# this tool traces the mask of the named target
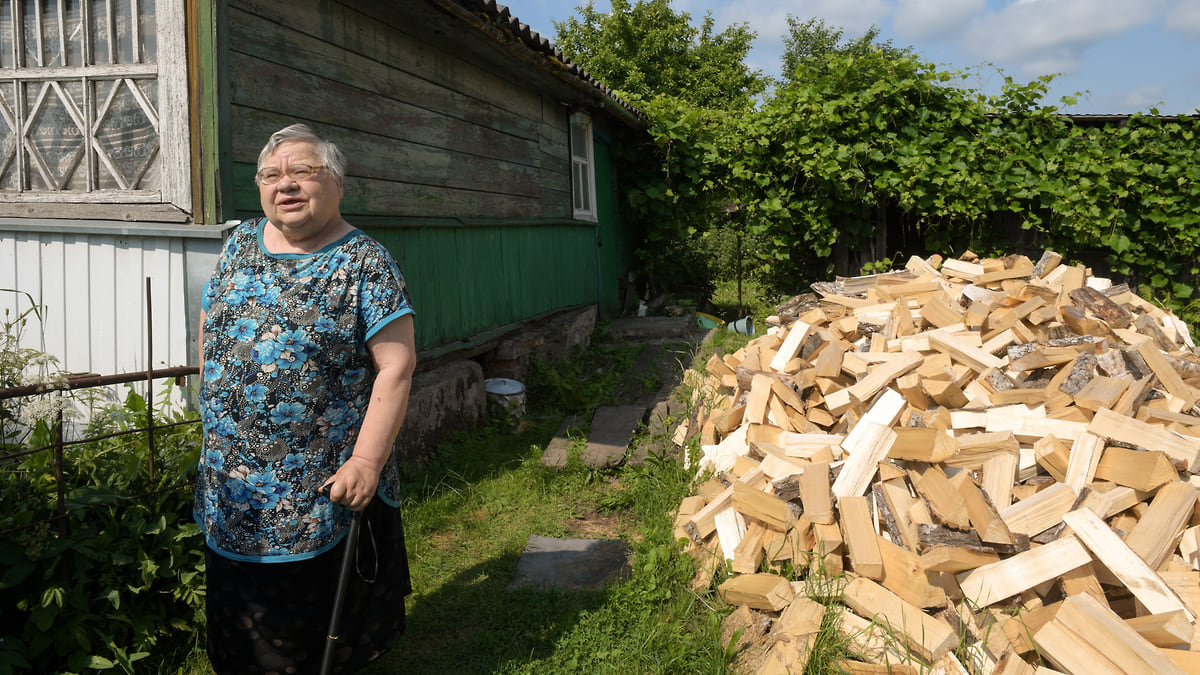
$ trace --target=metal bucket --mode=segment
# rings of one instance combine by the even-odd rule
[[[484,381],[489,407],[499,412],[506,414],[514,420],[523,417],[525,410],[525,387],[521,382],[507,378],[489,378]]]
[[[753,336],[755,332],[753,317],[748,316],[732,322],[726,326],[729,331],[738,333],[749,336]]]

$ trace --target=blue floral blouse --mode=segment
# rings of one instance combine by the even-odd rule
[[[398,264],[384,246],[358,230],[312,254],[271,254],[261,243],[265,217],[240,224],[230,235],[200,303],[205,312],[200,404],[205,439],[198,470],[194,516],[213,551],[232,559],[275,563],[311,558],[335,546],[349,522],[350,512],[316,491],[351,454],[370,398],[376,370],[365,342],[386,324],[413,311]],[[393,506],[399,506],[398,465],[393,453],[381,475],[378,497]]]

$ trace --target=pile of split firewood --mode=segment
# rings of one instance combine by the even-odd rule
[[[757,673],[801,673],[828,608],[810,598],[823,578],[842,601],[836,623],[856,657],[838,664],[847,672],[1044,673],[1200,673],[1200,640],[1193,629],[1200,606],[1200,477],[1193,476],[1200,466],[1200,358],[1184,323],[1129,290],[1047,251],[1035,265],[1027,256],[911,259],[903,271],[826,282],[780,306],[769,331],[733,354],[713,355],[702,372],[688,371],[698,411],[675,432],[678,444],[700,435],[700,472],[711,477],[680,506],[676,530],[709,576],[720,567],[733,572],[718,588],[726,603],[772,619]]]

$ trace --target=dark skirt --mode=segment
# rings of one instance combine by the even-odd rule
[[[338,546],[312,559],[286,563],[257,563],[233,561],[207,550],[207,650],[213,668],[219,675],[299,675],[320,672],[346,539]],[[363,513],[357,552],[341,612],[339,637],[335,642],[333,673],[352,673],[382,655],[400,639],[405,627],[404,599],[411,591],[400,509],[389,507],[376,497]]]

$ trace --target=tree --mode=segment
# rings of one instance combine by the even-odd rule
[[[643,99],[664,95],[676,97],[698,106],[726,109],[745,109],[766,89],[767,81],[760,71],[751,70],[744,62],[756,34],[744,23],[734,24],[717,34],[711,12],[707,13],[699,28],[693,27],[689,13],[672,11],[667,0],[613,0],[609,13],[597,12],[593,0],[576,8],[576,16],[562,22],[554,22],[557,44],[570,59],[580,64],[599,80],[622,94]]]
[[[828,26],[821,18],[811,18],[802,22],[798,17],[787,14],[788,32],[784,36],[785,49],[782,58],[782,75],[785,82],[793,81],[796,68],[806,63],[817,63],[836,53],[862,55],[874,49],[882,49],[894,57],[902,55],[906,50],[893,47],[890,41],[877,43],[880,32],[874,25],[860,37],[843,41],[843,31],[840,27]]]

